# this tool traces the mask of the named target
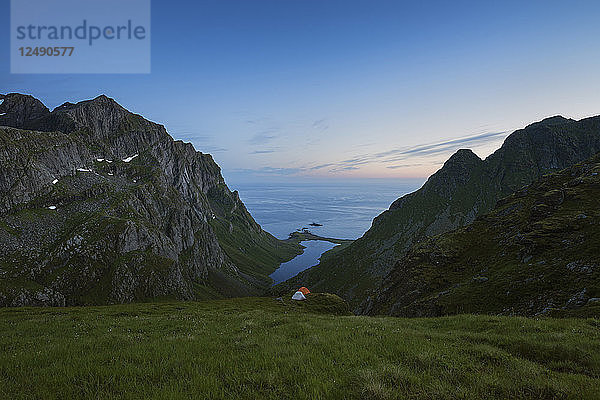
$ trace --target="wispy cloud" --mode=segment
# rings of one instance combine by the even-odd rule
[[[359,170],[361,168],[357,166],[342,166],[344,167],[339,166],[341,167],[336,167],[329,170],[329,172],[333,173],[347,171]]]
[[[313,128],[320,131],[324,131],[328,129],[329,127],[328,122],[327,124],[327,119],[323,118],[324,119],[320,119],[313,122],[312,125]]]
[[[330,162],[314,165],[307,165],[293,168],[268,166],[255,169],[238,169],[231,172],[247,174],[255,176],[289,176],[325,172],[335,174],[359,170],[368,165],[393,164],[386,165],[386,169],[395,170],[405,168],[432,167],[440,164],[456,150],[466,147],[475,147],[494,142],[504,138],[509,132],[488,132],[467,137],[408,147],[393,149],[388,151],[369,154],[361,154],[339,161]],[[279,148],[263,148],[251,152],[251,154],[267,154],[276,152]]]
[[[205,145],[201,146],[193,146],[195,147],[200,151],[206,153],[216,153],[227,152],[228,150],[229,149],[223,147],[217,146],[208,145]]]
[[[505,131],[501,132],[490,132],[468,137],[450,140],[436,143],[414,146],[415,147],[397,149],[375,154],[375,157],[382,158],[397,155],[428,155],[447,152],[447,151],[460,148],[464,146],[472,146],[477,145],[491,141],[496,140],[500,137],[506,136],[508,132]]]
[[[212,141],[213,137],[209,135],[198,134],[198,133],[194,131],[180,130],[174,130],[169,132],[174,138],[178,140],[189,141],[193,141],[197,143],[206,143]]]
[[[326,164],[322,164],[308,168],[311,170],[317,170],[329,167],[335,165],[335,163],[324,163]]]
[[[358,157],[345,160],[344,160],[340,163],[351,165],[362,165],[367,164],[372,161],[372,157],[368,156],[364,156],[362,157]]]
[[[301,168],[295,168],[273,167],[267,166],[262,168],[250,169],[235,169],[231,171],[234,173],[238,173],[254,175],[260,176],[261,175],[272,175],[287,176],[297,174],[304,170]]]
[[[392,169],[408,168],[415,167],[419,167],[427,165],[423,163],[416,163],[414,164],[404,164],[398,165],[388,166],[385,168]]]
[[[213,140],[214,136],[208,130],[200,128],[191,124],[172,122],[168,122],[165,126],[167,130],[175,139],[186,140],[193,140],[197,142],[209,142]]]
[[[279,130],[275,128],[271,128],[262,131],[255,134],[248,140],[249,144],[254,145],[264,145],[269,143],[275,139],[279,137]]]
[[[264,167],[259,170],[259,171],[265,173],[283,175],[287,175],[296,174],[302,171],[302,169],[298,168],[284,168],[268,167]]]
[[[278,150],[274,149],[267,149],[263,150],[256,150],[249,153],[251,154],[267,154],[274,153]]]
[[[168,131],[176,140],[180,140],[186,142],[191,142],[196,150],[206,153],[219,153],[226,152],[230,150],[215,143],[215,136],[209,134],[206,130],[196,129],[184,124],[169,124]]]
[[[448,157],[460,148],[469,148],[476,147],[499,141],[508,135],[508,132],[487,132],[461,138],[407,147],[398,148],[382,152],[367,154],[361,154],[341,161],[325,163],[307,168],[312,171],[323,170],[333,173],[344,171],[358,170],[363,166],[371,164],[395,164],[385,167],[389,169],[396,169],[412,167],[416,167],[433,166],[441,164],[444,160],[444,156]]]

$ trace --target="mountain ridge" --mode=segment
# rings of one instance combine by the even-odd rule
[[[268,288],[271,282],[268,276],[278,265],[302,251],[298,245],[278,240],[263,230],[250,215],[236,193],[229,191],[218,166],[209,154],[197,152],[191,144],[173,140],[163,126],[128,111],[106,95],[74,104],[66,103],[51,112],[31,96],[12,94],[1,96],[0,113],[0,194],[0,305],[48,304],[99,304],[159,298],[195,299],[259,294]],[[245,237],[232,246],[230,236]]]
[[[395,262],[420,240],[470,224],[478,216],[492,209],[498,200],[539,178],[544,174],[562,169],[588,158],[600,150],[600,116],[592,117],[576,121],[556,116],[529,125],[514,132],[506,138],[502,146],[483,161],[469,150],[460,150],[447,161],[442,168],[432,175],[419,190],[401,197],[393,202],[392,206],[374,219],[370,229],[351,245],[337,252],[324,255],[318,265],[302,272],[276,288],[283,290],[301,284],[321,290],[337,294],[350,303],[355,312],[360,313],[367,309],[382,280],[391,270]]]
[[[436,316],[460,313],[486,313],[510,315],[558,315],[576,310],[582,316],[592,306],[600,305],[600,257],[596,251],[600,246],[600,231],[597,227],[600,221],[600,153],[589,159],[559,172],[547,175],[498,202],[492,212],[479,216],[471,225],[423,240],[398,261],[383,282],[368,313],[398,316]]]

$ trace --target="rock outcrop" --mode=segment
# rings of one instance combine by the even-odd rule
[[[259,294],[271,283],[267,275],[282,262],[300,251],[297,246],[278,240],[263,230],[252,218],[237,194],[228,189],[217,165],[209,154],[198,153],[191,144],[173,140],[163,127],[128,111],[105,95],[75,104],[66,103],[50,112],[35,98],[18,94],[1,96],[0,114],[0,171],[0,305],[19,305],[100,304],[162,298],[190,299]]]

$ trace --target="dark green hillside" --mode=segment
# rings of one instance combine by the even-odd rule
[[[193,303],[136,304],[77,308],[21,308],[0,310],[0,398],[15,399],[206,399],[538,399],[596,399],[600,397],[600,322],[596,319],[530,319],[518,317],[476,316],[469,315],[427,319],[409,319],[338,316],[323,312],[321,307],[311,308],[309,296],[306,308],[272,298],[245,298]],[[324,295],[319,304],[337,304],[342,300]]]
[[[208,193],[208,200],[215,217],[209,220],[212,229],[218,238],[220,246],[247,280],[263,291],[272,284],[272,280],[268,277],[281,263],[289,260],[302,252],[302,246],[295,242],[277,239],[269,233],[263,230],[254,220],[240,199],[237,192],[233,192],[232,196],[228,196],[229,190],[224,184]],[[218,278],[213,274],[209,277],[216,286]]]
[[[319,265],[303,272],[282,285],[283,290],[302,284],[315,289],[335,293],[346,299],[358,313],[367,310],[382,280],[391,270],[395,262],[420,240],[470,224],[478,216],[490,211],[498,200],[539,178],[544,174],[565,168],[590,157],[600,150],[600,116],[577,121],[554,117],[533,124],[508,136],[501,148],[483,161],[469,150],[460,150],[449,159],[440,170],[431,176],[422,188],[395,201],[389,209],[374,219],[372,226],[362,237],[346,248],[333,254],[323,257]]]
[[[546,175],[534,183],[501,200],[493,211],[480,217],[469,226],[431,238],[417,245],[399,261],[384,282],[370,312],[374,314],[382,313],[401,316],[432,316],[461,313],[479,313],[533,315],[545,314],[558,315],[600,316],[600,154],[589,160],[557,173]]]

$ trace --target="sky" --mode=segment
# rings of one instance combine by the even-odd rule
[[[426,178],[459,148],[470,148],[483,158],[498,148],[509,133],[543,118],[559,114],[574,119],[600,114],[600,23],[600,1],[483,1],[225,0],[205,1],[153,0],[151,6],[151,74],[9,74],[9,0],[0,1],[0,75],[0,93],[17,92],[33,94],[52,109],[66,101],[73,102],[107,94],[132,111],[164,125],[173,137],[193,143],[197,150],[213,154],[228,181],[261,180]]]

